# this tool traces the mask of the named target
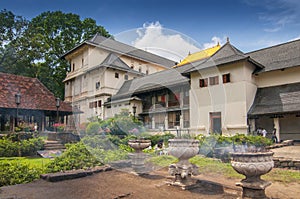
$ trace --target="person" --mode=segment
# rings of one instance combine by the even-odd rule
[[[262,129],[263,128],[259,127],[257,129],[257,135],[262,136]]]
[[[263,128],[261,132],[263,137],[266,137],[267,133],[267,131]]]
[[[273,143],[278,143],[278,140],[276,134],[276,128],[274,128],[272,134],[272,139]]]

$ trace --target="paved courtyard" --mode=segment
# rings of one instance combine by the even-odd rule
[[[196,177],[198,180],[197,186],[191,190],[185,191],[177,187],[169,186],[166,182],[170,181],[166,167],[164,169],[154,172],[147,176],[137,176],[130,173],[113,170],[95,174],[91,176],[70,180],[55,182],[50,182],[40,179],[30,183],[3,187],[0,188],[0,199],[19,199],[23,198],[30,199],[81,199],[85,198],[94,199],[111,199],[126,198],[131,199],[148,198],[159,199],[170,198],[174,199],[191,198],[231,199],[236,198],[242,190],[234,185],[239,180],[226,178],[219,175],[207,175],[203,173]],[[273,198],[288,199],[299,198],[300,192],[300,183],[292,183],[286,184],[276,182],[266,189],[267,196]],[[281,148],[272,149],[275,157],[284,157],[288,156],[295,159],[300,159],[300,145],[296,144],[295,146],[289,146]]]

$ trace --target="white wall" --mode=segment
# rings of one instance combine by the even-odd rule
[[[253,101],[256,90],[256,86],[252,77],[252,73],[254,69],[253,65],[243,62],[240,62],[232,64],[228,64],[220,67],[216,67],[195,72],[191,74],[190,108],[191,130],[195,133],[208,134],[210,130],[210,112],[221,112],[222,126],[222,134],[229,135],[239,133],[247,133],[247,113]],[[219,84],[201,88],[199,86],[199,78],[208,78],[217,75],[219,76]],[[231,82],[223,84],[222,79],[222,75],[230,72],[230,76]]]

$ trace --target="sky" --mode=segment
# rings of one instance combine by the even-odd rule
[[[215,45],[219,42],[222,45],[229,38],[231,44],[244,52],[248,52],[297,39],[300,39],[300,0],[211,0],[207,1],[195,0],[176,1],[172,0],[153,0],[149,1],[143,0],[37,0],[0,0],[0,10],[5,9],[11,11],[16,15],[22,16],[29,20],[46,11],[55,11],[59,10],[65,13],[71,13],[78,14],[82,19],[87,18],[92,18],[96,20],[97,24],[102,26],[119,41],[153,52],[177,61],[185,57],[188,53],[192,53]]]

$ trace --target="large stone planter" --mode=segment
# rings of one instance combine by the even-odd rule
[[[128,145],[135,150],[135,153],[130,154],[132,168],[136,174],[140,175],[143,174],[147,173],[147,171],[145,167],[145,160],[147,156],[146,154],[141,151],[147,148],[151,145],[151,140],[144,140],[138,139],[136,140],[130,140],[128,141]]]
[[[235,171],[247,177],[240,182],[235,185],[243,187],[243,198],[267,198],[265,194],[265,188],[272,184],[261,179],[261,175],[263,175],[271,171],[274,166],[273,157],[273,152],[247,152],[243,153],[235,152],[230,154],[232,159],[231,164]]]
[[[171,164],[169,167],[169,174],[173,176],[175,176],[174,182],[171,184],[180,186],[185,189],[187,185],[188,186],[194,183],[191,178],[192,175],[197,175],[199,174],[197,166],[190,163],[188,160],[193,157],[197,155],[199,151],[199,142],[198,140],[188,139],[170,139],[169,141],[169,145],[168,152],[169,154],[178,158],[179,162],[175,164]]]

